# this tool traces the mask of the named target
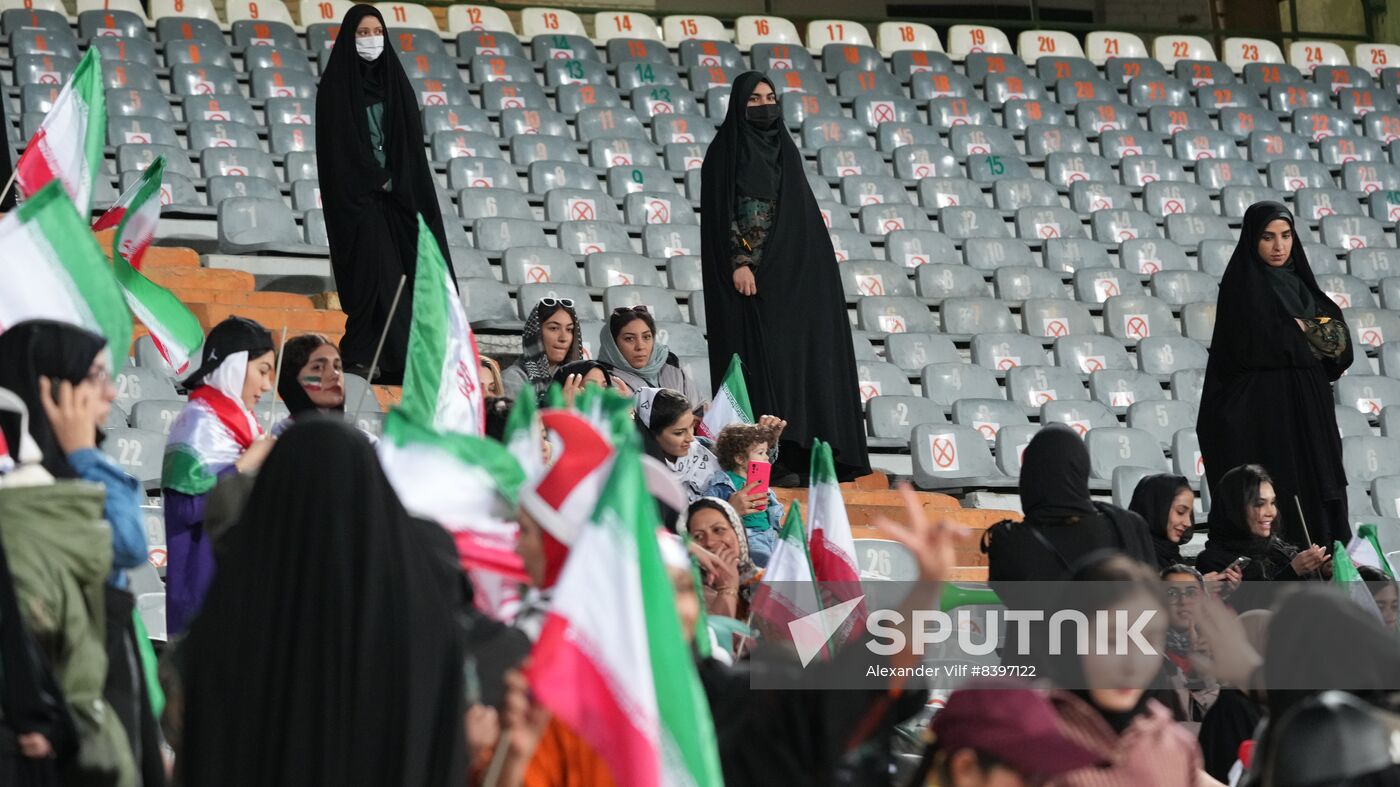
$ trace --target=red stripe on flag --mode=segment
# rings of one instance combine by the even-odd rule
[[[27,196],[33,194],[57,177],[41,147],[46,144],[46,131],[42,127],[35,132],[16,164],[16,181],[22,195]]]
[[[117,227],[127,212],[127,205],[115,205],[100,216],[92,226],[92,230],[95,232]]]
[[[661,783],[657,745],[636,724],[636,720],[609,689],[616,681],[636,678],[607,674],[578,647],[579,638],[569,631],[570,621],[550,612],[531,656],[527,677],[536,694],[559,720],[580,736],[609,767],[617,784],[639,787],[655,787]]]
[[[189,394],[189,401],[203,401],[211,408],[224,426],[229,429],[240,446],[245,449],[252,444],[253,440],[263,432],[258,426],[258,435],[253,434],[242,407],[226,395],[211,386],[205,385],[197,388]]]

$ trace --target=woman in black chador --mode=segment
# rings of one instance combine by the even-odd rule
[[[433,176],[425,157],[420,111],[413,88],[389,42],[380,11],[361,3],[347,11],[320,82],[316,103],[317,163],[335,281],[348,324],[340,348],[346,371],[364,375],[372,361],[378,339],[385,326],[401,276],[407,277],[380,359],[378,382],[393,384],[401,382],[407,350],[417,256],[417,214],[421,214],[436,239],[451,274],[451,264]]]
[[[1301,243],[1294,234],[1294,217],[1282,203],[1260,201],[1246,211],[1240,239],[1220,284],[1217,312],[1197,426],[1207,479],[1214,491],[1225,473],[1240,465],[1257,464],[1266,468],[1273,482],[1281,525],[1278,535],[1299,548],[1349,541],[1351,530],[1347,517],[1346,482],[1331,385],[1352,363],[1352,348],[1341,310],[1318,286]],[[1300,504],[1307,528],[1298,520]]]
[[[845,481],[869,471],[861,402],[844,295],[829,235],[805,176],[802,155],[784,127],[773,84],[759,72],[746,72],[735,79],[727,114],[707,152],[702,170],[702,254],[711,380],[721,380],[734,353],[742,359],[754,413],[772,413],[787,420],[780,461],[789,470],[805,474],[811,441],[816,437],[831,443],[838,475]]]

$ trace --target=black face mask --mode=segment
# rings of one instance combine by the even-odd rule
[[[746,107],[746,118],[749,123],[761,129],[771,128],[782,116],[781,107],[777,104],[761,104]]]

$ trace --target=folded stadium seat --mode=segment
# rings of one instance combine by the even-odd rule
[[[1387,70],[1400,62],[1400,45],[1377,43],[1358,43],[1353,47],[1352,60],[1357,66],[1366,69],[1373,78],[1378,78]]]
[[[1370,285],[1358,278],[1347,274],[1329,273],[1316,276],[1320,288],[1339,306],[1343,308],[1357,307],[1374,308],[1378,306],[1375,294],[1371,292]]]
[[[1194,429],[1196,422],[1197,406],[1191,403],[1175,400],[1137,401],[1127,409],[1127,427],[1140,430],[1153,436],[1164,449],[1172,447],[1176,433],[1184,429]]]
[[[1132,370],[1134,368],[1132,359],[1120,341],[1111,337],[1089,334],[1058,337],[1054,343],[1054,359],[1057,366],[1078,373],[1087,374],[1106,369]]]
[[[240,94],[220,96],[203,96],[199,95],[187,96],[182,100],[183,117],[186,122],[206,121],[215,122],[235,122],[253,126],[259,125],[257,117],[247,99]],[[314,117],[314,113],[305,117],[308,124]],[[291,118],[279,117],[284,122],[290,122]]]
[[[217,18],[202,18],[188,15],[156,18],[156,40],[167,45],[176,44],[201,43],[215,51],[228,49],[227,44]],[[210,5],[206,0],[201,5]]]
[[[607,191],[614,199],[622,199],[628,194],[646,191],[652,191],[680,193],[672,173],[658,167],[617,166],[607,169]]]
[[[200,152],[201,169],[205,178],[221,175],[228,176],[249,176],[265,178],[274,182],[279,180],[271,156],[259,148],[210,148]]]
[[[265,15],[260,11],[257,17],[247,16],[247,12],[260,0],[245,0],[228,4],[228,13],[234,18],[230,19],[233,47],[245,49],[245,58],[249,49],[276,49],[299,52],[305,57],[305,52],[285,5],[281,3],[274,4],[272,13]],[[239,14],[243,14],[243,18],[237,18]]]
[[[706,143],[671,143],[664,145],[664,155],[662,160],[656,159],[651,145],[636,139],[604,139],[593,139],[590,143],[590,160],[595,167],[634,165],[652,167],[664,164],[669,171],[681,173],[702,167],[707,147]]]
[[[1389,342],[1381,345],[1379,356],[1379,370],[1382,375],[1394,379],[1400,379],[1400,342]],[[1399,282],[1394,279],[1387,279],[1382,284],[1383,290],[1389,286],[1392,290]],[[1387,432],[1388,436],[1400,436],[1393,432]],[[1400,413],[1400,409],[1392,412],[1392,415]],[[1395,302],[1392,297],[1389,302]]]
[[[1224,132],[1205,130],[1191,130],[1176,134],[1173,139],[1173,147],[1176,158],[1184,160],[1196,160],[1218,158],[1240,159],[1244,158],[1235,138],[1231,135]]]
[[[1294,110],[1292,117],[1292,128],[1295,133],[1305,136],[1319,143],[1323,138],[1331,136],[1350,136],[1356,134],[1352,117],[1338,110],[1326,109],[1301,108]]]
[[[148,116],[171,122],[175,121],[173,110],[164,93],[153,91],[124,89],[116,90],[109,89],[105,93],[108,115],[131,116]]]
[[[992,332],[1003,333],[1016,332],[1016,322],[1005,303],[993,298],[959,298],[945,298],[939,308],[940,321],[943,333],[955,336],[968,336]],[[1032,335],[1038,335],[1033,332],[1026,331]]]
[[[715,127],[708,119],[700,115],[675,115],[668,117],[653,117],[652,122],[652,141],[658,145],[676,144],[708,144],[715,137]]]
[[[523,319],[518,317],[512,303],[509,289],[502,283],[492,278],[459,278],[456,283],[464,309],[475,329],[496,332],[519,331],[523,326]],[[580,312],[588,311],[589,302],[583,300]],[[523,302],[525,290],[523,286],[521,296]]]
[[[811,54],[798,43],[755,43],[750,51],[750,61],[754,69],[767,72],[771,74],[792,71],[812,72],[819,76],[821,72]],[[743,49],[743,43],[738,45]]]
[[[1062,272],[1073,272],[1080,269],[1094,269],[1111,268],[1113,264],[1105,244],[1089,239],[1061,239],[1048,240],[1042,246],[1042,255],[1045,266],[1051,270]]]
[[[1302,109],[1328,108],[1330,104],[1328,93],[1320,86],[1303,83],[1290,83],[1271,86],[1268,90],[1269,107],[1278,112],[1289,113]]]
[[[12,58],[23,54],[38,55],[50,55],[72,59],[76,62],[79,56],[77,40],[66,26],[60,30],[36,29],[19,28],[9,33],[9,49]]]
[[[1142,187],[1158,181],[1187,182],[1189,179],[1183,162],[1173,157],[1163,156],[1136,155],[1124,158],[1120,163],[1120,173],[1123,184],[1130,187]]]
[[[850,71],[861,72],[880,71],[888,74],[884,59],[881,54],[868,43],[854,43],[838,41],[831,41],[820,45],[822,69],[825,73],[835,75]],[[834,33],[836,25],[840,25],[843,32],[850,34],[857,32],[869,41],[868,35],[862,27],[853,23],[831,21]],[[809,35],[814,25],[820,30],[822,38],[829,38],[821,24],[814,22],[809,25]]]
[[[1197,247],[1201,241],[1216,239],[1233,240],[1238,236],[1231,228],[1227,219],[1213,214],[1176,214],[1165,217],[1164,224],[1167,238],[1183,247]]]
[[[503,30],[464,30],[456,35],[457,57],[469,64],[477,57],[507,56],[521,58],[528,57],[525,49],[517,37],[511,32]],[[453,5],[448,12],[449,20],[460,6]],[[499,9],[485,9],[494,11]]]
[[[1400,220],[1400,195],[1389,191],[1375,190],[1367,198],[1370,217],[1387,222]],[[1345,213],[1339,210],[1335,213]]]
[[[1244,83],[1267,92],[1274,86],[1294,84],[1299,85],[1304,84],[1303,77],[1297,68],[1286,63],[1248,64],[1243,68]]]
[[[1209,131],[1214,128],[1206,111],[1195,107],[1185,106],[1181,107],[1153,106],[1148,109],[1148,127],[1155,132],[1169,136],[1188,131]]]
[[[1190,270],[1191,266],[1181,246],[1177,242],[1154,237],[1129,239],[1122,242],[1119,247],[1119,264],[1124,270],[1141,275],[1150,276],[1164,270]],[[1129,294],[1125,291],[1119,294]]]
[[[1235,161],[1213,159],[1198,161],[1195,166],[1197,184],[1211,190],[1221,190],[1233,186],[1264,187],[1259,174],[1253,165]],[[1277,161],[1269,165],[1271,170],[1277,165],[1281,165],[1278,180],[1270,173],[1269,186],[1280,191],[1290,190],[1282,186],[1283,166],[1293,167],[1294,174],[1288,179],[1294,182],[1297,189],[1309,186],[1308,181],[1301,177],[1301,169],[1292,163]],[[1330,184],[1332,179],[1328,176],[1326,183]]]
[[[7,36],[17,30],[24,29],[69,32],[70,26],[63,10],[55,11],[42,8],[43,3],[36,3],[34,8],[25,8],[21,5],[8,7],[0,12],[0,30]],[[80,15],[86,9],[82,8],[80,3]],[[139,2],[135,8],[140,9]]]
[[[994,289],[998,298],[1010,304],[1016,304],[1027,299],[1044,298],[1064,298],[1069,296],[1059,274],[1040,267],[1018,266],[1001,266],[995,270],[993,278]]]
[[[1239,139],[1246,138],[1255,131],[1281,131],[1282,127],[1277,116],[1271,111],[1255,107],[1227,107],[1219,111],[1219,125],[1221,130]]]
[[[284,154],[283,163],[283,171],[288,182],[293,182],[304,179],[309,180],[316,180],[318,175],[315,151],[299,151]]]
[[[1057,366],[1041,365],[1020,365],[1009,368],[1006,372],[1006,389],[1008,398],[1026,411],[1032,413],[1036,412],[1047,403],[1053,401],[1080,401],[1089,399],[1080,374],[1073,370]]]
[[[121,173],[128,172],[143,172],[158,156],[164,156],[166,160],[166,171],[177,173],[191,179],[198,178],[185,150],[178,146],[154,144],[125,144],[117,146],[116,153],[117,172]]]
[[[297,180],[292,182],[292,204],[294,210],[303,211],[323,207],[319,185],[317,182],[309,180]]]
[[[533,219],[520,219],[495,217],[476,219],[472,226],[472,235],[476,249],[488,252],[501,252],[516,246],[550,246],[540,223]]]
[[[857,94],[854,99],[852,111],[854,118],[865,125],[868,129],[877,131],[884,125],[893,124],[897,127],[905,127],[909,124],[922,123],[923,116],[913,101],[901,95],[890,94],[884,95],[871,95]]]
[[[1323,217],[1319,222],[1320,233],[1325,244],[1337,248],[1349,250],[1373,247],[1384,248],[1394,248],[1387,238],[1384,225],[1374,219],[1364,216],[1331,215]]]
[[[1286,132],[1255,132],[1249,135],[1249,161],[1317,161],[1307,138]]]
[[[1321,244],[1317,238],[1311,237],[1311,230],[1305,230],[1295,233],[1309,248],[1309,262],[1315,274],[1321,274],[1346,273],[1345,252],[1341,250],[1329,248]]]
[[[1216,60],[1215,52],[1210,42],[1200,36],[1182,35],[1170,35],[1156,37],[1152,44],[1152,56],[1167,68],[1172,69],[1179,60]]]
[[[622,285],[636,285],[656,287],[664,287],[664,283],[652,260],[637,254],[612,252],[597,252],[588,255],[585,264],[585,278],[588,286],[600,288]]]
[[[942,407],[920,396],[897,396],[885,394],[867,400],[866,406],[868,441],[872,448],[907,448],[914,427],[924,424],[945,424],[947,420]]]
[[[1010,237],[1011,233],[1000,211],[989,207],[949,206],[939,211],[939,229],[947,236],[955,241],[977,238],[1002,239]],[[910,227],[917,229],[932,229],[928,226],[923,227]],[[902,229],[906,227],[894,227],[894,229]]]
[[[1217,296],[1217,283],[1214,277],[1206,273],[1192,270],[1164,270],[1153,275],[1151,282],[1152,293],[1155,297],[1172,306],[1180,306],[1189,303],[1215,300]]]
[[[1092,398],[1119,413],[1124,412],[1128,406],[1138,402],[1167,399],[1167,395],[1157,377],[1140,371],[1119,369],[1105,369],[1089,373],[1089,387]]]
[[[407,76],[411,79],[459,79],[458,67],[443,53],[425,49],[417,52],[399,52],[398,57]],[[491,64],[499,58],[478,58],[476,62]],[[251,70],[256,66],[250,62],[247,67]],[[474,82],[483,80],[473,78]],[[533,69],[530,75],[533,79]]]
[[[1032,299],[1023,303],[1021,313],[1025,328],[1024,332],[1032,336],[1048,338],[1058,338],[1065,335],[1088,334],[1096,334],[1097,330],[1086,306],[1078,302],[1060,299]]]
[[[961,358],[955,346],[950,338],[936,333],[910,332],[890,333],[886,338],[886,354],[889,361],[910,374],[917,374],[924,366],[934,363],[953,363],[960,362]]]
[[[1230,66],[1220,61],[1209,59],[1200,60],[1194,59],[1183,59],[1176,62],[1173,68],[1174,77],[1196,88],[1213,85],[1228,85],[1235,84],[1237,80]]]
[[[1076,183],[1082,181],[1117,184],[1118,182],[1108,161],[1102,157],[1084,154],[1070,154],[1054,153],[1046,157],[1045,166],[1046,180],[1060,187],[1069,188]]]
[[[1054,82],[1054,94],[1058,103],[1067,108],[1073,107],[1082,102],[1118,102],[1118,94],[1116,89],[1106,81],[1097,77],[1089,78],[1062,78]]]
[[[143,67],[153,70],[160,62],[152,43],[141,39],[111,38],[99,38],[89,42],[88,46],[97,48],[104,62],[104,82],[108,88],[129,86],[152,90],[148,85],[134,84],[141,77],[134,74],[131,78],[132,84],[127,86],[122,80],[116,83],[110,73],[119,68],[139,70]]]
[[[1250,205],[1260,201],[1270,201],[1283,202],[1287,199],[1281,191],[1261,186],[1233,185],[1220,189],[1220,202],[1223,215],[1230,218],[1242,218]]]
[[[1400,188],[1400,166],[1387,163],[1350,162],[1342,165],[1342,187],[1355,192],[1393,191]]]
[[[1155,132],[1135,129],[1127,130],[1103,130],[1099,136],[1099,148],[1104,158],[1110,161],[1119,161],[1130,156],[1164,156],[1168,154],[1168,150],[1162,143]]]
[[[1204,477],[1204,464],[1195,427],[1179,429],[1172,438],[1172,472],[1185,478],[1192,487],[1199,490],[1204,498],[1208,498],[1209,490]],[[1203,504],[1208,501],[1203,499]]]
[[[643,228],[643,249],[647,256],[656,259],[667,259],[676,256],[700,255],[701,243],[700,231],[698,224],[685,225],[681,224],[647,226]]]
[[[627,31],[623,37],[598,38],[606,43],[607,62],[618,65],[641,62],[671,65],[673,61],[665,44],[658,39],[643,35],[639,29],[635,34]],[[606,24],[603,17],[614,17],[612,24],[616,25],[616,18],[621,14],[599,14],[598,25]],[[653,35],[660,35],[655,32],[655,25],[648,19],[644,25],[649,24]]]
[[[111,9],[107,10],[91,10],[78,13],[78,29],[79,37],[85,40],[101,37],[122,37],[143,39],[147,38],[146,24],[143,15],[138,15],[128,11]]]
[[[1102,242],[1114,243],[1143,238],[1161,238],[1162,234],[1155,221],[1149,214],[1139,210],[1114,208],[1096,211],[1090,217],[1094,238]]]
[[[630,106],[640,119],[649,120],[655,116],[677,114],[699,114],[701,108],[690,92],[680,85],[667,86],[640,87],[632,90],[630,94]]]
[[[1153,335],[1166,336],[1180,335],[1179,327],[1170,307],[1165,303],[1152,296],[1131,296],[1121,295],[1107,299],[1104,303],[1103,323],[1105,333],[1119,339],[1132,346],[1142,339]]]
[[[856,365],[857,379],[860,396],[863,403],[881,395],[912,396],[915,392],[904,372],[890,363],[877,360],[857,361]]]
[[[929,108],[930,118],[937,127],[948,128],[967,125],[994,125],[994,119],[992,109],[986,102],[976,98],[935,98],[930,101]]]
[[[447,16],[448,32],[455,35],[466,33],[491,33],[514,38],[514,27],[509,16],[502,10],[493,6],[465,4],[455,4],[448,9]]]
[[[603,299],[603,314],[611,314],[616,308],[646,305],[654,318],[658,321],[673,322],[680,322],[684,320],[679,306],[670,292],[660,287],[635,286],[612,286],[605,289]]]
[[[665,344],[679,356],[704,356],[708,354],[708,346],[704,333],[694,325],[681,322],[661,322],[656,325],[655,337],[657,342]]]
[[[115,428],[106,430],[101,450],[115,461],[124,472],[140,482],[144,490],[151,491],[160,489],[165,436],[160,433],[130,428]]]
[[[858,121],[845,118],[827,117],[823,118],[810,118],[802,124],[802,147],[817,149],[831,145],[870,145],[870,140],[865,126]]]
[[[1004,427],[1029,427],[1029,420],[1025,411],[1021,406],[1003,399],[962,398],[954,402],[951,408],[951,419],[952,423],[971,427],[990,442],[995,441]]]
[[[992,370],[979,366],[973,366],[960,362],[945,362],[926,365],[920,374],[923,396],[941,406],[950,407],[958,400],[964,398],[1005,399],[1001,389]]]
[[[269,46],[251,46],[244,50],[244,69],[250,71],[256,68],[268,68],[287,69],[312,73],[311,63],[304,51],[298,48],[275,47]]]
[[[1362,127],[1366,136],[1380,141],[1383,145],[1389,145],[1397,139],[1400,139],[1400,112],[1392,111],[1377,111],[1369,113],[1362,118]]]
[[[561,249],[549,247],[535,247],[515,246],[505,251],[502,260],[502,273],[505,283],[513,285],[549,284],[582,287],[584,280],[572,254]]]
[[[599,192],[602,188],[593,170],[579,162],[555,161],[543,160],[533,162],[528,166],[529,180],[529,189],[532,193],[543,195],[552,190],[561,188]]]
[[[545,192],[545,219],[554,222],[584,222],[599,221],[614,224],[622,224],[622,218],[613,200],[593,189],[583,189],[567,187],[556,187]]]
[[[1076,300],[1090,304],[1097,304],[1117,295],[1139,295],[1146,294],[1144,288],[1136,275],[1129,275],[1117,268],[1096,266],[1082,269],[1076,268],[1073,274],[1073,286]],[[1129,241],[1130,250],[1144,243],[1153,243],[1153,241]],[[1130,271],[1141,264],[1128,262]],[[1124,259],[1120,249],[1120,260]],[[1160,257],[1160,253],[1153,256]]]
[[[297,225],[294,217],[283,200],[269,200],[250,197],[236,197],[223,200],[218,206],[218,245],[221,253],[234,254],[256,254],[262,252],[298,255],[324,255],[325,249],[305,243],[303,232]]]
[[[1128,188],[1116,182],[1093,180],[1074,176],[1084,172],[1081,164],[1075,162],[1067,155],[1055,158],[1055,165],[1062,179],[1075,178],[1068,186],[1071,208],[1078,212],[1088,214],[1096,211],[1115,208],[1132,207],[1136,205],[1131,192]],[[1065,162],[1069,162],[1069,167],[1065,167]],[[1047,161],[1047,168],[1051,165]]]
[[[283,197],[276,182],[255,176],[226,176],[220,175],[208,178],[206,188],[209,205],[215,207],[225,199],[241,197],[251,197],[260,199],[282,201]]]
[[[990,125],[963,125],[949,129],[949,147],[953,150],[955,157],[964,158],[974,155],[994,155],[1006,157],[1019,157],[1019,151],[1014,138],[1010,132],[998,126]]]
[[[204,216],[212,216],[202,197],[188,177],[168,169],[163,173],[160,194],[160,198],[166,214],[175,215]],[[122,193],[133,187],[140,180],[141,172],[133,170],[121,173],[119,188]],[[102,192],[105,180],[98,180],[98,192]]]
[[[1370,88],[1349,88],[1341,91],[1338,95],[1338,105],[1342,112],[1357,117],[1362,117],[1374,111],[1396,111],[1397,103],[1392,91],[1387,93],[1384,89]]]
[[[239,148],[262,149],[257,129],[251,126],[236,122],[208,121],[194,121],[189,124],[187,132],[188,146],[193,153],[212,148]]]
[[[1209,194],[1203,187],[1191,183],[1171,181],[1148,182],[1144,187],[1142,194],[1142,203],[1146,211],[1153,216],[1160,217],[1176,214],[1215,214]]]
[[[108,144],[113,147],[126,144],[156,144],[174,146],[179,146],[180,142],[169,122],[149,117],[129,116],[109,118],[107,124],[107,136]]]
[[[1336,96],[1343,90],[1355,88],[1370,88],[1373,84],[1368,72],[1362,68],[1347,65],[1341,64],[1315,68],[1312,72],[1312,81],[1322,88],[1331,96]]]
[[[573,301],[582,321],[596,320],[600,315],[596,306],[591,300],[587,290],[581,285],[566,284],[550,282],[520,284],[517,296],[517,301],[521,318],[526,319],[539,301],[545,298],[553,298]]]
[[[1004,155],[972,154],[967,157],[965,164],[968,175],[971,179],[979,183],[994,183],[1001,180],[1023,180],[1032,176],[1029,165],[1017,155]]]
[[[575,142],[571,138],[544,134],[529,135],[519,134],[511,138],[511,162],[519,166],[527,166],[537,161],[546,161],[569,162],[582,165],[584,161],[577,151]]]
[[[1400,277],[1386,277],[1379,282],[1381,296],[1380,301],[1383,308],[1394,310],[1400,307]],[[1394,366],[1395,370],[1400,371],[1400,366]],[[1400,373],[1392,375],[1400,378]]]
[[[120,373],[113,376],[112,383],[117,395],[113,403],[129,413],[133,412],[142,401],[174,401],[180,398],[170,377],[161,371],[159,367],[130,365],[126,365]],[[168,431],[168,425],[151,430],[163,434]]]
[[[1244,72],[1251,66],[1263,64],[1285,64],[1284,55],[1277,43],[1265,39],[1240,37],[1226,37],[1222,43],[1221,51],[1225,63],[1237,73]]]
[[[793,91],[781,95],[779,99],[785,124],[790,127],[800,127],[809,119],[845,118],[839,99],[824,93],[811,94]]]
[[[1259,108],[1263,107],[1263,102],[1253,86],[1241,84],[1229,85],[1204,86],[1196,89],[1197,106],[1208,111],[1217,111],[1226,107],[1243,108]]]
[[[1054,186],[1043,180],[1037,178],[1003,179],[995,182],[993,190],[993,205],[1002,211],[1013,211],[1031,207],[1060,207],[1064,204]]]
[[[1374,478],[1370,485],[1371,498],[1378,512],[1383,516],[1389,518],[1400,517],[1400,476],[1392,475],[1386,475]],[[1372,436],[1368,425],[1366,434],[1357,436]]]
[[[1349,482],[1365,488],[1375,479],[1391,474],[1400,461],[1400,440],[1388,437],[1365,436],[1342,438],[1343,464]]]
[[[235,72],[228,68],[212,66],[185,64],[176,64],[171,70],[171,86],[175,95],[242,95]]]
[[[920,71],[911,75],[909,82],[911,96],[917,101],[945,98],[977,98],[977,91],[970,79],[961,73],[949,71]]]
[[[1204,369],[1209,358],[1203,345],[1189,337],[1159,335],[1149,337],[1140,341],[1137,347],[1137,356],[1139,368],[1145,373],[1163,376],[1187,369]]]
[[[980,186],[975,182],[961,177],[932,177],[920,179],[917,190],[919,204],[930,211],[948,207],[988,207],[988,202]]]
[[[950,424],[922,424],[915,427],[909,443],[913,466],[914,482],[920,489],[953,489],[983,487],[1015,488],[1017,478],[1003,474],[994,461],[983,435],[970,427]]]
[[[1118,87],[1126,87],[1139,78],[1146,80],[1165,80],[1170,78],[1170,74],[1158,61],[1145,57],[1115,57],[1108,60],[1103,66],[1105,79],[1111,84]]]
[[[744,66],[730,67],[715,65],[711,66],[691,66],[687,75],[687,80],[692,90],[698,93],[702,94],[712,88],[727,88],[731,86],[735,78],[745,70]]]
[[[1393,337],[1400,336],[1400,316],[1385,310],[1366,308],[1344,309],[1344,317],[1351,332],[1353,345],[1359,353],[1362,349],[1374,350]]]
[[[1163,107],[1184,109],[1189,106],[1190,90],[1186,82],[1170,77],[1137,77],[1128,84],[1128,96],[1132,105],[1140,107]]]
[[[916,271],[916,286],[920,297],[927,301],[937,303],[947,298],[984,297],[990,294],[990,289],[980,273],[961,264],[928,263],[919,265]]]
[[[892,231],[885,236],[886,259],[913,269],[931,263],[948,263],[958,260],[959,256],[952,239],[941,233],[933,231],[905,230]]]
[[[459,131],[441,131],[431,134],[430,147],[433,161],[448,161],[460,157],[479,157],[505,159],[505,155],[499,146],[501,139],[494,135],[481,132]]]
[[[700,259],[698,255],[678,255],[667,259],[667,285],[673,290],[687,291],[696,290],[703,290],[703,284]]]
[[[896,177],[906,180],[913,180],[936,176],[961,176],[963,173],[950,149],[941,144],[911,144],[898,147],[892,151],[891,157]]]
[[[822,216],[824,223],[828,229],[855,230],[856,225],[851,215],[850,208],[840,202],[826,201],[818,201],[818,209]]]
[[[291,69],[258,68],[251,71],[249,80],[252,98],[257,99],[264,99],[276,97],[294,97],[304,99],[311,99],[315,97],[317,84],[316,78],[304,72]],[[418,84],[430,85],[435,80],[424,80]]]
[[[558,137],[569,137],[569,125],[564,116],[541,105],[537,106],[529,105],[523,107],[511,107],[502,109],[499,120],[502,138],[508,138],[520,135],[548,135]],[[538,89],[534,84],[526,86],[510,86]]]
[[[861,296],[857,302],[857,327],[877,337],[889,333],[928,333],[937,332],[937,323],[927,305],[917,298],[910,296],[872,296]]]
[[[320,21],[316,22],[304,21],[306,28],[306,47],[310,56],[318,58],[328,55],[335,42],[339,31],[339,23],[344,17],[344,12],[335,17],[333,22],[327,21]],[[327,0],[327,2],[345,2],[345,0]],[[319,11],[311,18],[320,19]],[[309,18],[303,15],[302,20],[309,20]]]
[[[837,80],[837,94],[844,97],[868,96],[895,99],[904,97],[904,91],[896,78],[884,69],[873,71],[844,71],[839,74]]]
[[[875,177],[853,175],[841,178],[841,194],[844,205],[851,207],[861,207],[871,205],[908,203],[910,198],[904,182],[892,177]]]
[[[328,234],[323,209],[313,209],[306,211],[303,224],[306,241],[309,245],[321,249],[323,254],[329,254],[329,245]],[[453,244],[454,227],[460,229],[460,223],[455,221],[448,213],[446,219],[446,226],[449,244]],[[463,243],[465,243],[465,236],[463,232]]]
[[[838,262],[844,262],[851,259],[872,259],[876,256],[869,242],[862,233],[852,230],[831,229],[827,232],[832,242],[834,254]]]
[[[633,247],[625,228],[620,224],[595,220],[561,221],[557,233],[557,241],[560,248],[573,254],[583,256],[599,252],[632,252]]]
[[[534,65],[528,60],[517,57],[499,55],[488,57],[475,57],[471,65],[469,82],[475,84],[504,82],[536,84]],[[578,63],[574,70],[577,75],[571,77],[576,80],[586,80],[588,69],[584,61],[560,60],[567,72],[569,63]],[[405,71],[412,67],[414,55],[400,53],[401,62],[405,62]],[[425,74],[409,73],[410,78],[422,78],[431,75]],[[420,55],[430,57],[436,53],[429,51]],[[456,76],[455,67],[448,76]],[[430,74],[440,78],[440,74]],[[595,69],[601,64],[594,64]]]
[[[1022,208],[1017,211],[1015,219],[1018,236],[1024,240],[1034,243],[1060,238],[1083,238],[1087,236],[1078,213],[1067,208],[1059,206],[1052,207],[1036,206]]]
[[[1039,367],[1048,363],[1048,355],[1040,340],[1020,333],[985,333],[972,336],[970,354],[973,364],[1000,372],[1006,372],[1020,366]],[[933,358],[924,363],[959,361],[959,356]],[[1013,400],[1025,401],[1014,395],[1014,391],[1008,384],[1008,394]]]
[[[1068,117],[1060,106],[1047,99],[1023,99],[1011,98],[1002,107],[1005,127],[1014,133],[1023,133],[1026,137],[1026,149],[1029,156],[1037,159],[1054,150],[1067,150],[1077,143],[1079,150],[1087,151],[1088,145],[1081,131],[1069,127]]]
[[[1090,400],[1058,399],[1044,403],[1040,409],[1040,420],[1041,424],[1062,423],[1071,427],[1083,438],[1091,429],[1102,428],[1119,428],[1117,416],[1105,406],[1098,402]]]
[[[706,35],[678,42],[678,61],[682,67],[720,67],[728,69],[736,69],[741,71],[747,67],[747,62],[736,46],[724,38],[725,33],[721,22],[718,31],[713,30],[709,31],[719,35]],[[668,21],[674,17],[667,17]]]
[[[1365,281],[1372,282],[1400,275],[1400,250],[1385,248],[1369,248],[1352,251],[1347,253],[1347,267],[1352,275]]]

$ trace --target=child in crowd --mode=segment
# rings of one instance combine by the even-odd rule
[[[723,473],[717,474],[706,496],[728,501],[741,518],[746,532],[750,555],[757,566],[765,568],[776,543],[784,511],[770,487],[765,495],[752,493],[757,482],[749,482],[747,476],[751,462],[770,462],[769,452],[775,441],[772,427],[767,424],[731,424],[721,431],[716,442],[715,451]]]

